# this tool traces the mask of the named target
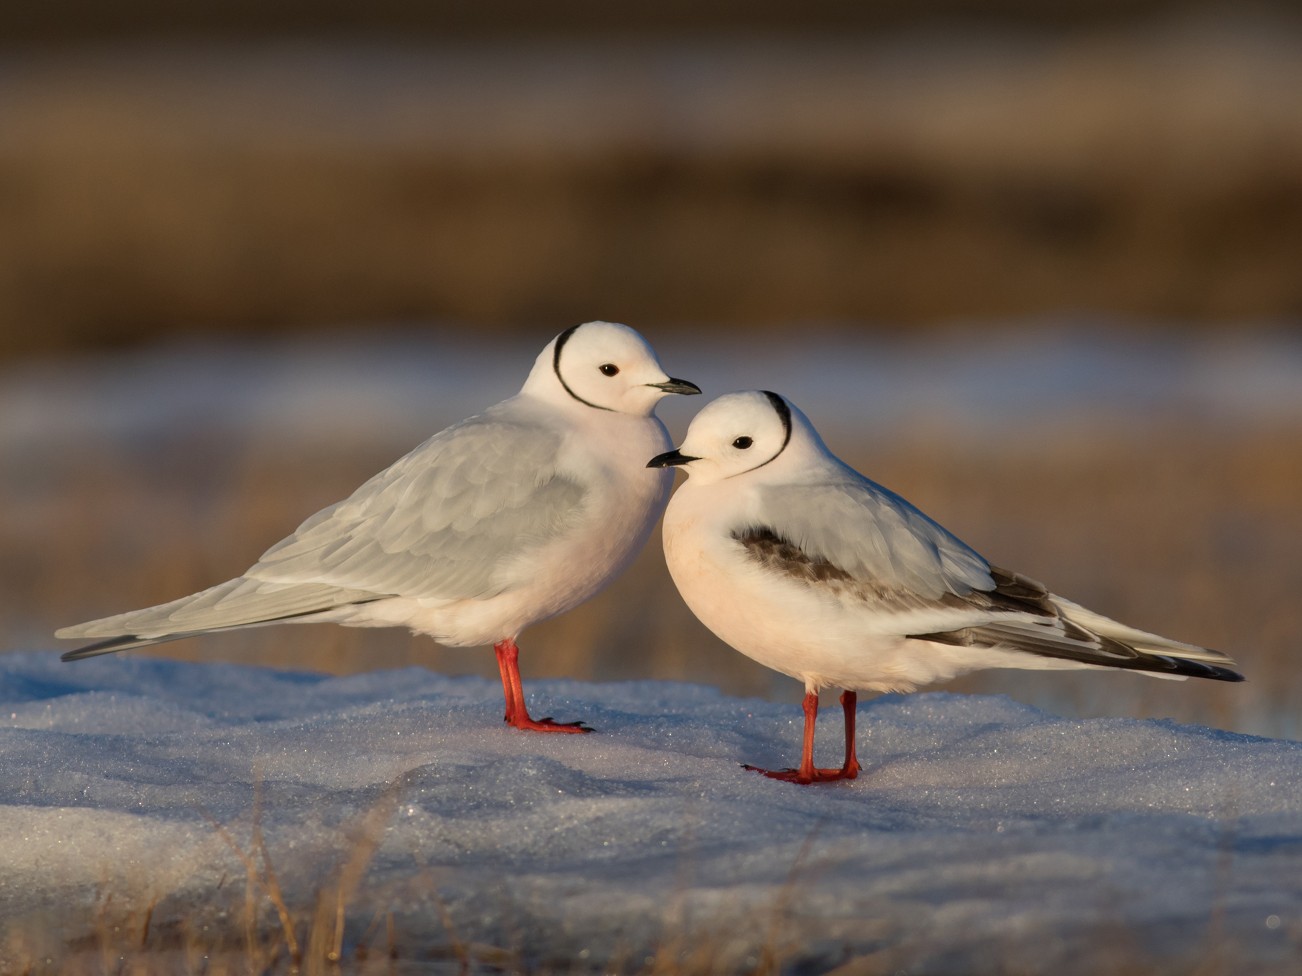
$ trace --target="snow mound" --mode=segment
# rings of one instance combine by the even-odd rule
[[[590,722],[593,736],[541,736],[504,728],[498,684],[411,669],[343,677],[118,657],[62,665],[52,653],[0,657],[0,969],[88,943],[147,914],[153,939],[240,947],[248,909],[269,939],[280,929],[264,872],[267,863],[302,939],[325,892],[344,906],[343,953],[378,945],[417,966],[484,966],[504,970],[648,970],[670,958],[682,970],[822,972],[848,962],[879,970],[1092,972],[1138,960],[1149,971],[1278,972],[1302,947],[1302,745],[1148,720],[1061,720],[1004,698],[933,694],[883,697],[860,705],[860,780],[802,788],[746,772],[741,762],[780,767],[798,759],[801,713],[795,706],[729,698],[710,688],[672,683],[526,682],[534,713]],[[827,708],[819,730],[820,763],[839,763],[840,709]]]

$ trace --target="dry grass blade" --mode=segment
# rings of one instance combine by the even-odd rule
[[[402,792],[402,782],[399,778],[388,785],[375,803],[358,818],[345,832],[351,841],[350,853],[333,881],[319,892],[314,913],[305,965],[307,974],[322,972],[327,964],[337,964],[342,960],[347,907],[355,896],[374,857],[382,844],[385,830],[397,807]]]
[[[252,844],[261,862],[264,874],[264,889],[275,907],[290,956],[296,965],[300,963],[302,958],[292,919],[269,853],[262,828],[263,784],[261,770],[256,768],[254,780],[254,808],[252,822]]]
[[[818,836],[821,832],[823,825],[821,821],[810,829],[793,859],[783,884],[779,890],[769,913],[765,937],[761,946],[759,961],[754,972],[756,976],[773,976],[781,971],[781,961],[784,954],[780,939],[781,928],[802,881],[801,875],[808,863]]]
[[[267,849],[261,826],[263,788],[260,770],[255,770],[254,795],[251,836],[251,851],[247,851],[237,842],[228,829],[205,810],[199,811],[218,835],[244,866],[246,875],[246,896],[244,904],[244,938],[248,964],[252,972],[261,972],[268,963],[263,957],[263,949],[257,923],[257,906],[259,893],[267,898],[275,909],[280,924],[281,936],[296,967],[301,961],[301,953],[294,929],[294,923]]]

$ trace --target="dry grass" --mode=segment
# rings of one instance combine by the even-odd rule
[[[5,972],[27,976],[50,972],[79,976],[247,976],[397,973],[410,972],[411,959],[401,965],[391,916],[378,918],[345,948],[345,923],[394,811],[400,787],[391,783],[373,806],[340,831],[340,858],[325,884],[305,900],[282,889],[276,863],[261,828],[262,797],[258,783],[247,824],[222,824],[208,817],[213,832],[245,870],[243,896],[230,896],[236,886],[221,885],[207,896],[204,906],[169,912],[164,899],[154,895],[143,907],[117,905],[112,891],[102,891],[94,903],[91,935],[69,938],[81,922],[73,912],[69,918],[27,918],[0,922],[0,960]],[[448,956],[448,947],[431,947]]]
[[[1243,946],[1217,922],[1224,908],[1218,900],[1206,927],[1182,940],[1183,950],[1157,957],[1105,892],[1083,893],[1069,932],[955,930],[927,916],[862,906],[822,933],[824,943],[839,924],[844,947],[825,958],[808,955],[806,922],[799,908],[805,887],[818,883],[812,856],[817,827],[806,837],[783,884],[744,915],[752,922],[738,929],[705,916],[691,921],[671,903],[664,909],[658,941],[651,945],[624,945],[607,958],[539,959],[538,951],[467,941],[457,930],[452,906],[443,901],[438,874],[422,865],[418,851],[403,895],[406,905],[430,905],[437,934],[411,938],[389,910],[375,911],[367,876],[401,797],[402,783],[395,780],[367,810],[340,829],[337,858],[320,888],[296,896],[282,888],[277,875],[303,853],[290,846],[272,852],[261,830],[261,797],[256,785],[250,816],[237,823],[210,822],[214,833],[245,871],[243,888],[234,877],[197,903],[192,892],[174,905],[157,893],[143,900],[102,886],[91,905],[89,934],[80,934],[84,920],[66,909],[37,917],[0,919],[0,967],[7,976],[377,976],[504,974],[622,973],[631,976],[773,976],[785,972],[827,972],[842,976],[883,976],[904,971],[1033,974],[1046,972],[1044,959],[1060,960],[1072,972],[1108,972],[1123,976],[1227,976],[1245,972]],[[1232,878],[1233,846],[1227,834],[1222,882]],[[1295,926],[1290,938],[1302,950],[1302,929]],[[1057,937],[1076,947],[1068,959]],[[390,889],[377,902],[397,904]],[[683,898],[692,879],[682,871]],[[504,889],[502,918],[511,917]]]

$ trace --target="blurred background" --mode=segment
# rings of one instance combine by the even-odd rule
[[[0,8],[0,650],[53,649],[56,626],[177,597],[241,572],[267,546],[434,431],[514,392],[546,340],[572,323],[600,317],[633,324],[655,344],[667,368],[708,393],[765,386],[791,395],[846,460],[914,501],[990,557],[1108,615],[1235,654],[1249,683],[1156,682],[1129,675],[992,672],[953,683],[954,690],[1007,694],[1064,715],[1166,716],[1257,734],[1301,736],[1302,487],[1302,12],[1279,2],[924,0],[615,4],[594,1],[359,4],[54,0]],[[523,673],[602,680],[651,677],[712,683],[733,694],[798,699],[800,688],[715,642],[678,602],[655,543],[628,574],[591,604],[524,635]],[[454,673],[495,674],[491,653],[444,649],[402,633],[296,625],[159,646],[160,655],[342,672],[419,664]],[[701,400],[661,410],[677,438]]]

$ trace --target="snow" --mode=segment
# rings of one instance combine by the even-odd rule
[[[0,656],[0,838],[0,970],[132,927],[147,913],[154,940],[181,933],[242,952],[245,904],[256,899],[256,930],[273,942],[281,926],[265,888],[249,889],[238,847],[263,874],[253,835],[256,823],[299,939],[335,918],[336,891],[344,906],[343,958],[354,959],[360,943],[394,950],[411,972],[473,970],[661,970],[822,972],[847,962],[871,972],[1116,971],[1278,972],[1302,950],[1302,745],[1156,721],[1060,719],[1004,698],[939,694],[888,696],[860,704],[860,780],[802,788],[743,771],[741,762],[784,766],[798,758],[801,711],[789,704],[730,698],[709,687],[671,683],[527,682],[535,713],[591,722],[593,736],[544,736],[505,729],[497,683],[409,669],[344,677],[122,656],[63,665],[48,652]],[[827,707],[819,726],[819,762],[839,762],[840,709]]]
[[[1062,438],[1065,427],[1110,432],[1151,428],[1178,417],[1217,430],[1302,421],[1302,336],[1296,329],[1248,330],[1243,334],[1184,331],[1155,335],[1099,327],[1107,322],[1044,321],[1019,328],[891,339],[874,333],[822,335],[814,352],[800,328],[784,336],[736,337],[647,332],[668,371],[701,384],[708,400],[730,390],[766,388],[783,393],[830,429],[843,424],[859,438],[891,435],[906,425],[931,417],[956,440],[965,433],[986,438],[1015,424],[1022,440]],[[117,355],[29,362],[0,373],[0,452],[93,439],[117,443],[174,437],[177,431],[226,429],[242,439],[255,434],[272,443],[327,441],[333,446],[385,436],[404,447],[518,390],[535,355],[553,333],[540,330],[533,338],[473,337],[461,329],[375,327],[297,338],[248,342],[179,341]],[[657,411],[679,433],[703,404],[694,398],[669,398]]]

